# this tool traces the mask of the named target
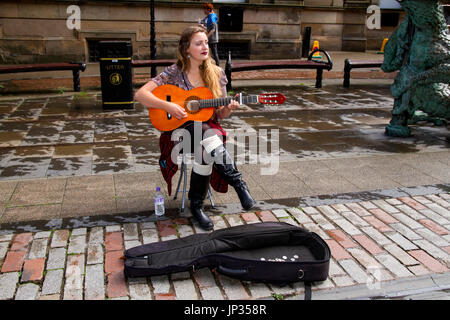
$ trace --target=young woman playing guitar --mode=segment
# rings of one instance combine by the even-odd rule
[[[200,143],[195,143],[194,134],[194,121],[184,122],[180,127],[190,132],[192,144],[191,151],[196,155],[191,176],[188,196],[192,213],[204,230],[211,230],[214,226],[212,221],[204,211],[203,202],[206,196],[209,184],[218,192],[227,192],[228,184],[233,187],[239,197],[242,207],[246,210],[252,209],[256,203],[250,194],[248,188],[236,166],[232,158],[227,151],[224,144],[226,133],[220,125],[218,120],[228,117],[234,109],[238,108],[238,102],[231,100],[230,104],[217,108],[210,119],[201,123],[202,138]],[[152,93],[157,87],[164,85],[174,85],[184,90],[192,90],[197,87],[207,87],[215,98],[226,97],[226,87],[227,81],[224,71],[211,60],[208,44],[208,40],[205,29],[200,26],[188,27],[183,31],[179,42],[176,63],[168,67],[160,74],[141,87],[135,94],[135,99],[146,107],[164,110],[169,118],[173,117],[181,121],[188,116],[186,109],[175,103],[158,97]],[[171,138],[172,131],[166,131],[161,133],[160,142],[161,155],[159,164],[164,178],[168,185],[169,195],[171,192],[171,179],[179,167],[171,160],[171,151],[176,143]],[[170,97],[171,93],[169,91],[166,96]],[[208,137],[202,133],[209,133]]]

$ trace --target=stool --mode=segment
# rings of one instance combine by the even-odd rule
[[[180,175],[175,193],[174,198],[172,199],[176,200],[177,198],[178,193],[181,192],[182,194],[182,204],[180,209],[180,213],[183,213],[185,208],[185,204],[187,181],[187,167],[185,161],[184,155],[183,154],[183,159],[180,168]],[[211,205],[214,209],[214,203],[212,195],[210,188],[210,186],[208,186],[208,197],[211,203]],[[180,192],[180,188],[181,182],[183,179],[183,188]]]

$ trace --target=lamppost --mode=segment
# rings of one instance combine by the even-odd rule
[[[156,57],[156,44],[155,33],[155,29],[154,4],[154,0],[150,0],[150,59],[155,61]],[[156,76],[156,66],[152,66],[151,69],[151,76],[152,78]]]

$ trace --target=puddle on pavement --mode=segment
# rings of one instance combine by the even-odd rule
[[[132,139],[130,140],[137,139],[146,139],[150,138],[155,139],[159,139],[159,134],[158,130],[148,125],[142,125],[140,126],[133,126],[127,127],[127,132],[128,138]]]
[[[141,116],[128,116],[130,117],[125,117],[123,120],[127,128],[129,128],[137,126],[146,126],[149,124],[149,120],[150,121],[148,116],[143,117]]]
[[[59,143],[73,144],[80,143],[93,143],[94,141],[94,134],[93,130],[91,131],[64,131],[60,133],[59,138]]]
[[[0,101],[0,108],[5,107],[12,106],[16,107],[20,105],[20,104],[24,102],[24,100],[22,99],[17,99],[13,100],[10,100]]]
[[[37,100],[27,99],[21,104],[20,104],[18,108],[41,108],[45,106],[45,104],[49,101],[46,99],[39,99]]]
[[[298,108],[296,109],[313,108],[319,109],[326,108],[390,108],[393,104],[393,99],[390,94],[388,85],[381,86],[359,86],[352,88],[346,89],[339,85],[328,85],[320,89],[309,86],[283,87],[277,87],[260,89],[252,88],[240,88],[239,91],[248,94],[258,94],[272,92],[279,92],[286,96],[286,101],[287,109]],[[266,110],[275,107],[256,104],[250,106],[255,110]]]
[[[12,147],[19,146],[21,143],[26,134],[26,132],[0,132],[0,147]]]
[[[95,133],[94,136],[94,142],[103,142],[120,141],[124,141],[128,140],[128,136],[126,132],[114,132],[110,133]]]
[[[344,123],[366,124],[367,125],[386,125],[389,123],[390,119],[389,117],[382,117],[369,114],[365,113],[350,113],[348,114],[342,114],[340,117]]]
[[[13,157],[15,158],[19,158],[40,157],[51,157],[54,151],[54,147],[52,146],[32,146],[30,147],[21,147],[15,148],[15,152],[13,153]]]
[[[336,130],[342,128],[342,125],[325,118],[321,118],[317,115],[315,115],[310,112],[305,111],[300,115],[295,111],[289,111],[285,112],[278,112],[267,117],[267,114],[259,114],[256,116],[247,116],[244,114],[240,117],[242,121],[244,121],[249,125],[254,128],[278,129],[281,131],[296,131],[319,130]]]
[[[96,121],[90,121],[84,120],[86,121],[66,121],[66,122],[63,127],[62,131],[83,131],[94,130],[95,122]]]
[[[92,173],[95,174],[111,174],[121,172],[134,172],[134,166],[132,163],[124,162],[108,162],[102,163],[104,162],[100,163],[93,163],[92,169]]]
[[[35,125],[28,131],[27,135],[28,137],[32,137],[49,136],[58,135],[60,131],[61,130],[59,126],[43,126]]]
[[[12,158],[8,159],[8,163],[6,167],[1,170],[0,178],[17,179],[24,178],[38,178],[45,177],[46,172],[51,159],[50,157],[30,157],[26,158]]]
[[[90,175],[92,172],[92,157],[65,157],[63,158],[53,158],[50,163],[47,172],[47,176],[51,177],[56,176],[62,176],[85,175]]]
[[[132,154],[136,156],[157,155],[159,155],[160,150],[158,144],[152,143],[154,141],[148,140],[143,140],[131,141],[130,143]]]
[[[0,122],[0,132],[27,132],[33,125],[33,123],[17,122]]]
[[[132,152],[131,148],[128,144],[124,144],[120,145],[115,144],[113,145],[96,145],[93,149],[93,157],[94,161],[109,162],[121,162],[125,161],[128,162],[132,160]]]
[[[121,132],[126,132],[126,127],[124,122],[123,119],[113,118],[103,118],[105,119],[101,119],[95,120],[95,132],[98,133],[102,133]]]
[[[56,104],[52,106],[51,107],[47,105],[47,107],[42,110],[41,115],[46,115],[44,116],[52,115],[66,116],[69,112],[69,108],[68,107],[63,105]]]
[[[41,109],[18,110],[16,108],[16,110],[12,112],[6,117],[5,118],[6,121],[31,121],[38,120],[39,116],[41,113]]]
[[[160,157],[159,150],[157,153],[149,154],[142,156],[138,155],[134,156],[134,164],[138,172],[159,170],[159,155]]]

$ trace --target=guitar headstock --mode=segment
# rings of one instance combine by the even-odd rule
[[[285,102],[286,98],[283,94],[279,93],[266,93],[258,95],[258,102],[264,104],[281,104]]]

